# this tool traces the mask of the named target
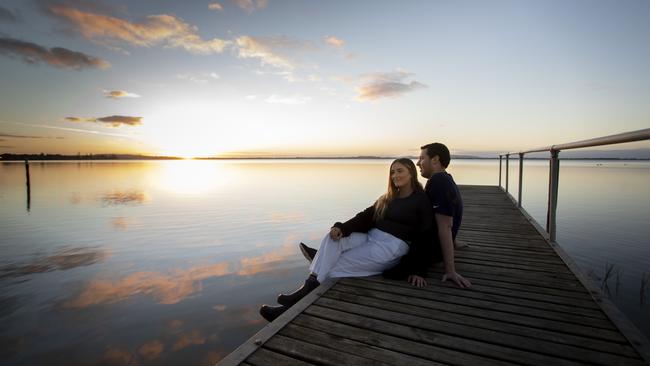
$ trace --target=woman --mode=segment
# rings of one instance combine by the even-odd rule
[[[344,223],[336,222],[324,239],[310,266],[310,274],[302,287],[290,294],[282,294],[278,296],[279,306],[262,305],[260,313],[267,321],[272,321],[318,286],[322,282],[329,278],[369,276],[379,274],[397,264],[400,258],[408,252],[410,243],[425,240],[426,233],[432,224],[433,213],[426,195],[421,184],[417,180],[417,173],[415,165],[410,159],[402,158],[393,161],[390,167],[387,192],[376,200],[374,204]]]

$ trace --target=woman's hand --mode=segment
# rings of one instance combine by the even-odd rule
[[[332,227],[330,231],[330,236],[332,240],[337,241],[342,238],[343,234],[340,228],[336,227]]]
[[[415,275],[410,275],[407,280],[411,285],[419,287],[423,287],[427,286],[427,284],[426,280],[422,277]]]

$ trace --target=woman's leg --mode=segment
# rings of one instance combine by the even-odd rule
[[[364,233],[352,233],[350,236],[342,238],[337,241],[332,240],[328,233],[323,239],[320,247],[309,268],[311,273],[317,274],[318,281],[322,283],[328,276],[327,275],[340,259],[342,254],[366,244],[368,240],[368,235]]]
[[[401,240],[391,235],[376,229],[372,229],[368,235],[368,239],[366,243],[341,254],[336,263],[331,268],[328,277],[357,277],[374,275],[382,273],[383,271],[396,265],[399,261],[401,257],[407,253],[409,248],[407,244]]]

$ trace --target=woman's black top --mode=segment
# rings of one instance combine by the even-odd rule
[[[335,223],[334,226],[340,228],[344,236],[348,236],[353,232],[368,232],[371,228],[376,228],[392,235],[406,242],[410,245],[414,242],[424,240],[423,235],[428,232],[432,225],[433,219],[433,213],[427,196],[424,191],[417,191],[404,198],[396,198],[388,204],[382,218],[374,219],[375,205],[370,206],[349,220],[343,223],[339,222]]]

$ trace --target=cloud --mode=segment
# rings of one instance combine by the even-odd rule
[[[281,47],[290,47],[293,45],[285,38],[266,38],[246,36],[241,36],[236,38],[235,43],[238,49],[238,57],[243,58],[256,58],[260,60],[263,65],[269,65],[280,69],[291,70],[295,68],[295,65],[287,58],[277,53],[274,49]]]
[[[219,11],[223,10],[223,6],[220,4],[216,2],[215,2],[208,4],[208,8],[211,10]]]
[[[38,64],[42,62],[58,68],[65,68],[79,70],[86,68],[94,68],[105,69],[111,66],[108,61],[79,52],[60,47],[49,48],[33,43],[6,37],[0,37],[0,53],[9,57],[20,57],[25,62],[29,64]]]
[[[206,339],[198,330],[194,330],[188,333],[181,334],[178,340],[174,344],[172,348],[173,351],[178,351],[189,346],[194,345],[200,345],[206,343]]]
[[[19,17],[9,10],[1,6],[0,7],[0,21],[6,21],[17,22]]]
[[[380,98],[393,97],[397,97],[409,92],[427,87],[425,85],[414,80],[407,82],[406,79],[411,78],[414,74],[400,70],[395,72],[366,74],[361,77],[362,83],[357,89],[357,99],[361,101],[375,100]]]
[[[281,96],[273,94],[273,95],[269,96],[265,101],[272,104],[283,104],[294,105],[305,104],[311,100],[311,97],[293,96]]]
[[[341,39],[334,36],[328,36],[324,38],[325,43],[326,43],[332,46],[339,48],[343,47],[345,45],[345,41]]]
[[[175,76],[179,79],[184,80],[185,80],[200,84],[204,84],[208,83],[211,79],[216,80],[220,79],[220,75],[214,72],[209,72],[211,73],[197,74],[192,74],[188,73],[184,74],[179,74]]]
[[[216,38],[208,40],[202,39],[198,34],[198,28],[187,23],[181,19],[171,15],[149,15],[141,22],[133,22],[112,16],[83,11],[67,5],[54,4],[47,7],[48,13],[64,21],[88,40],[112,48],[119,48],[124,43],[137,47],[150,47],[161,44],[166,48],[180,48],[194,54],[208,54],[221,53],[229,42]]]
[[[102,194],[99,199],[104,205],[113,206],[120,205],[137,204],[141,204],[147,202],[147,196],[144,192],[135,190],[133,191],[125,191],[127,192],[119,191],[109,192]]]
[[[113,99],[128,98],[136,98],[140,97],[140,95],[122,90],[103,90],[104,96],[107,98]]]
[[[79,267],[88,266],[100,262],[104,262],[110,255],[109,251],[83,247],[81,248],[75,248],[63,249],[52,255],[35,259],[29,263],[22,265],[13,265],[0,267],[0,278],[7,277],[18,277],[38,273],[43,273],[61,270],[66,270]]]
[[[267,6],[268,2],[267,0],[231,0],[230,2],[234,4],[245,11],[250,14],[251,13],[255,10],[257,9],[264,8]]]
[[[22,135],[8,134],[4,133],[0,133],[1,138],[2,137],[21,138],[27,138],[36,139],[45,138],[44,136],[40,136]]]
[[[134,126],[142,124],[142,117],[123,116],[117,115],[113,115],[106,117],[96,118],[74,117],[75,116],[64,117],[65,121],[78,123],[83,122],[99,122],[108,124],[112,127],[120,127],[121,125],[125,125]]]
[[[149,361],[153,360],[157,358],[161,355],[164,350],[164,344],[158,340],[154,340],[146,343],[139,348],[138,353],[144,358]]]

